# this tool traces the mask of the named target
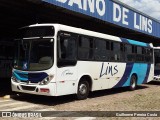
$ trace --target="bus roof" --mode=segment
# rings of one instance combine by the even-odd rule
[[[155,49],[160,49],[160,47],[152,47]]]
[[[142,46],[147,47],[152,47],[154,46],[150,43],[151,44],[146,43],[133,40],[119,37],[106,34],[101,33],[88,30],[87,30],[80,28],[73,27],[65,25],[59,24],[36,24],[28,26],[29,27],[44,26],[54,26],[57,31],[61,30],[64,31],[68,32],[81,34],[83,35],[95,37],[104,39],[111,40],[119,42],[129,43],[130,44]]]

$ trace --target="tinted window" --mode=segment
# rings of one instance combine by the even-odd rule
[[[132,53],[137,53],[137,46],[132,45]]]
[[[103,40],[99,39],[95,39],[95,59],[98,60],[109,60],[109,56],[108,58],[109,54],[108,56],[109,53],[110,45],[108,41]]]
[[[137,54],[142,54],[142,47],[137,47]]]
[[[120,61],[121,56],[120,53],[120,43],[115,42],[113,45],[114,57],[115,62],[116,61]]]
[[[126,60],[129,61],[134,61],[135,59],[135,54],[133,54],[133,46],[131,45],[126,45]]]
[[[159,66],[160,64],[160,50],[154,50],[155,60],[155,66]]]
[[[58,38],[58,44],[59,42],[58,47],[58,66],[63,66],[74,65],[76,64],[77,52],[77,35],[68,33],[67,34],[65,33],[61,33],[61,34]]]
[[[81,59],[85,59],[85,60],[89,59],[93,59],[93,39],[92,39],[88,37],[81,36],[79,39],[78,55],[78,57]]]
[[[138,45],[137,50],[136,61],[139,62],[143,62],[144,60],[144,55],[142,54],[143,52],[142,51],[142,47],[139,47]]]
[[[153,50],[149,48],[145,48],[145,59],[144,57],[145,61],[146,62],[150,62],[148,63],[153,62]]]
[[[68,59],[66,60],[72,59],[70,60],[76,59],[76,37],[61,37],[60,40],[60,51],[61,53],[59,57],[62,59]]]

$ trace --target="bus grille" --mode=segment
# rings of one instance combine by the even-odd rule
[[[34,91],[36,87],[30,86],[25,86],[21,85],[21,87],[23,90]]]

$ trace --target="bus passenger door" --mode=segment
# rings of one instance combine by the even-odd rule
[[[77,61],[77,40],[78,36],[74,34],[63,32],[59,32],[58,37],[57,44],[57,74],[56,78],[57,86],[57,94],[59,95],[72,94],[76,92],[76,88],[77,72],[77,65],[76,67]]]

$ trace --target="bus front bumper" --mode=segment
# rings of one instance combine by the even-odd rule
[[[50,83],[46,85],[31,84],[24,83],[20,83],[14,82],[12,79],[11,82],[12,91],[24,93],[39,95],[52,96],[56,96],[56,83]]]

